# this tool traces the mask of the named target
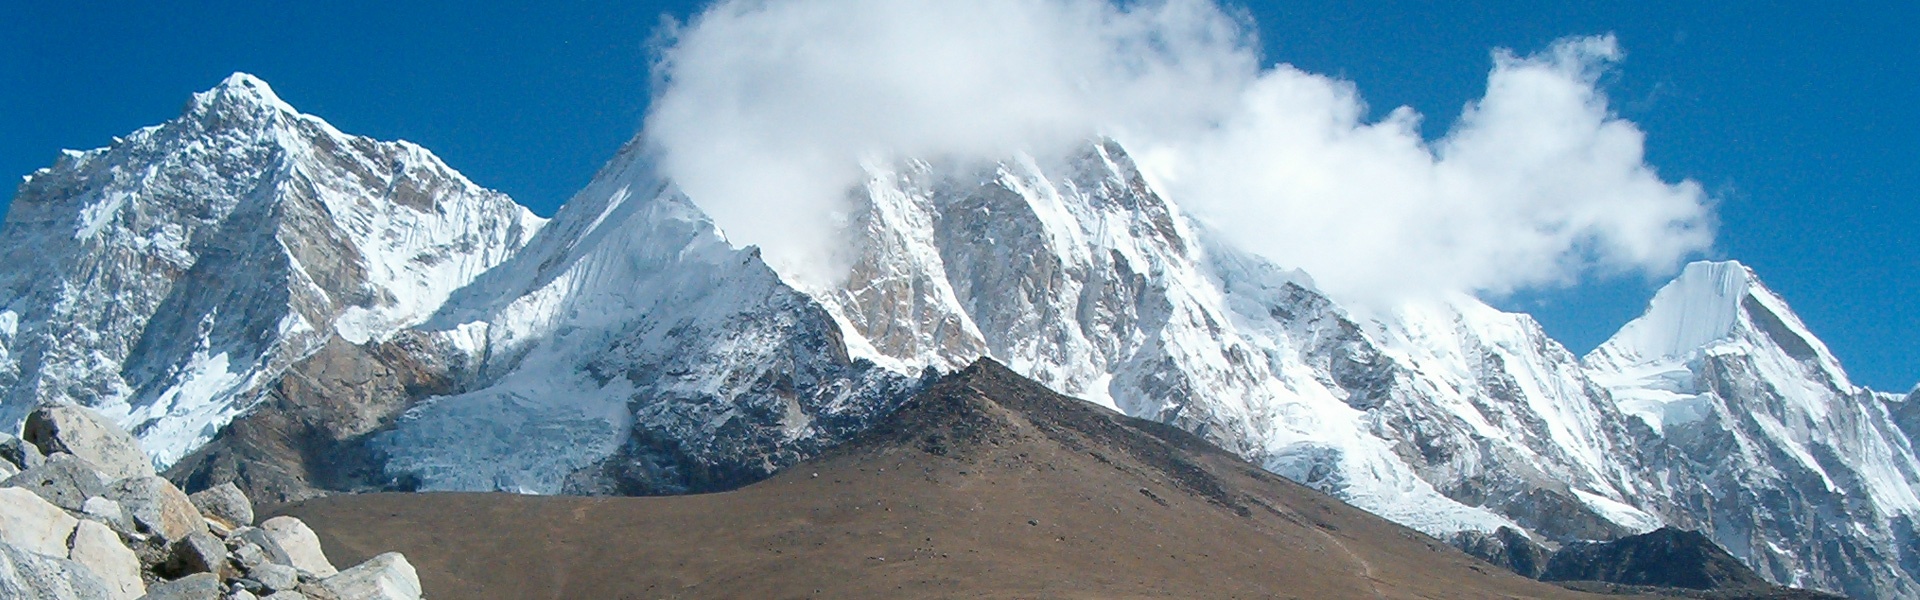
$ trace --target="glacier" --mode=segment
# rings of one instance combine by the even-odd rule
[[[1531,319],[1459,293],[1356,308],[1316,288],[1311,275],[1236,248],[1147,182],[1119,140],[1096,138],[1063,155],[1014,154],[995,161],[910,158],[868,160],[846,197],[841,276],[827,282],[783,272],[721,232],[692,199],[654,170],[643,135],[627,145],[549,221],[471,182],[416,145],[350,136],[286,105],[259,79],[239,74],[193,99],[180,117],[95,151],[70,152],[23,182],[1,233],[0,416],[14,421],[37,401],[75,402],[99,408],[137,433],[176,480],[234,479],[267,497],[291,499],[330,489],[487,490],[550,494],[669,494],[730,489],[767,476],[852,436],[939,374],[987,355],[1063,393],[1191,431],[1270,470],[1442,539],[1512,528],[1537,545],[1620,537],[1671,524],[1703,531],[1772,580],[1871,598],[1913,597],[1920,563],[1914,430],[1920,427],[1920,389],[1898,395],[1861,388],[1782,300],[1740,263],[1692,263],[1654,297],[1645,313],[1585,358],[1573,355]]]

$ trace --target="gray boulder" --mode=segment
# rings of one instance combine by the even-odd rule
[[[27,489],[62,508],[76,511],[80,510],[87,498],[103,495],[108,491],[109,480],[88,461],[64,452],[47,457],[40,465],[21,472],[0,483],[0,487],[17,487]]]
[[[253,525],[255,516],[252,503],[242,491],[230,481],[190,495],[191,503],[208,519],[221,521],[230,529],[237,527]]]
[[[0,460],[0,481],[3,481],[19,473],[20,469],[11,462]]]
[[[287,561],[276,561],[265,553],[260,545],[250,542],[243,542],[236,547],[232,544],[233,540],[229,538],[229,544],[232,549],[230,555],[235,563],[244,571],[253,572],[272,564],[291,568]]]
[[[172,544],[195,532],[205,532],[207,528],[203,518],[185,493],[163,478],[155,476],[139,476],[120,480],[113,484],[106,497],[120,504],[140,534],[158,537],[163,544]]]
[[[315,587],[336,598],[362,600],[421,600],[422,592],[416,571],[400,553],[389,552],[377,556],[361,564],[321,580]]]
[[[23,488],[0,488],[0,542],[22,550],[57,557],[65,557],[68,553],[68,541],[79,521],[56,506]]]
[[[263,586],[269,592],[294,590],[299,582],[297,570],[290,566],[280,564],[268,563],[259,566],[249,571],[248,575]]]
[[[165,566],[165,571],[176,576],[198,573],[211,573],[224,578],[231,574],[227,559],[227,548],[221,541],[205,531],[197,531],[189,534],[172,545],[171,554]]]
[[[0,433],[0,462],[5,462],[11,464],[18,470],[25,470],[38,466],[44,460],[44,456],[39,449],[26,441],[8,434]]]
[[[131,435],[114,423],[93,410],[81,406],[48,404],[38,407],[27,415],[21,436],[48,455],[58,452],[70,453],[92,463],[111,480],[156,475],[149,459]]]
[[[137,532],[125,510],[118,502],[103,496],[95,496],[87,499],[82,505],[79,512],[84,519],[95,521],[104,524],[124,536],[132,539]]]
[[[258,527],[283,550],[290,560],[291,566],[318,577],[329,577],[339,572],[325,556],[317,536],[305,523],[296,518],[288,516],[278,516],[267,520]]]
[[[69,559],[86,567],[102,580],[108,588],[111,600],[132,600],[145,594],[145,586],[142,579],[142,565],[136,554],[123,543],[116,532],[105,525],[93,521],[81,520],[73,534],[69,554]]]
[[[102,580],[80,564],[70,560],[23,549],[0,542],[0,598],[46,600],[96,600],[116,597]]]
[[[210,573],[199,573],[176,580],[157,584],[151,587],[146,595],[140,600],[221,600],[224,590],[220,578]]]
[[[293,566],[293,560],[274,538],[264,530],[254,527],[242,527],[233,531],[227,539],[228,546],[233,550],[232,555],[243,568],[251,569],[259,565],[270,563],[289,566]]]
[[[309,600],[309,597],[299,592],[291,590],[285,590],[261,597],[261,600]]]

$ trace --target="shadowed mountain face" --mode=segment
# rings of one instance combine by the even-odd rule
[[[1541,579],[1562,581],[1587,580],[1637,585],[1653,585],[1697,589],[1770,587],[1767,582],[1701,533],[1662,527],[1656,531],[1609,542],[1572,544],[1555,553]]]
[[[1772,585],[1702,533],[1664,527],[1655,531],[1607,542],[1580,542],[1567,545],[1553,554],[1540,578],[1573,589],[1615,594],[1654,593],[1706,600],[1836,600],[1844,597],[1823,592]]]
[[[1423,598],[1582,597],[1577,593],[1522,578],[1461,554],[1440,542],[1275,476],[1180,430],[1061,396],[985,360],[936,383],[856,439],[758,484],[727,493],[656,498],[572,498],[458,493],[337,496],[279,507],[314,523],[331,553],[349,562],[366,553],[398,547],[418,566],[429,598],[855,597],[1130,597]]]

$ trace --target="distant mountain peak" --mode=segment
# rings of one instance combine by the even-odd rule
[[[516,250],[545,222],[497,192],[476,186],[419,146],[349,135],[285,103],[262,79],[238,72],[188,101],[180,117],[115,138],[111,146],[67,154],[21,183],[0,233],[0,322],[0,424],[12,423],[40,402],[72,402],[95,408],[134,432],[163,467],[196,448],[262,397],[273,378],[339,336],[352,343],[381,341],[431,314],[450,293]]]
[[[202,118],[239,115],[263,116],[279,113],[290,115],[300,115],[299,111],[279,97],[266,81],[248,73],[236,71],[211,89],[193,94],[181,116],[188,118]]]
[[[1711,348],[1744,341],[1758,347],[1770,345],[1793,360],[1822,371],[1850,390],[1851,386],[1834,356],[1792,311],[1784,299],[1766,287],[1752,269],[1736,261],[1701,261],[1688,264],[1679,275],[1656,294],[1644,314],[1631,322],[1589,356],[1589,361],[1618,366],[1692,360]]]
[[[1671,465],[1700,472],[1711,486],[1752,491],[1754,501],[1716,507],[1683,498],[1690,512],[1713,524],[1717,542],[1770,578],[1837,590],[1859,597],[1911,597],[1910,576],[1890,564],[1836,559],[1813,550],[1828,543],[1883,548],[1874,552],[1891,553],[1903,521],[1920,510],[1913,482],[1920,481],[1920,463],[1908,449],[1913,420],[1889,395],[1873,393],[1851,383],[1837,359],[1788,306],[1784,299],[1761,283],[1753,270],[1736,262],[1696,262],[1658,292],[1645,312],[1584,359],[1591,379],[1609,390],[1621,412],[1640,420],[1676,450]],[[1770,514],[1847,515],[1846,520],[1818,520],[1815,528],[1780,524]],[[1802,540],[1797,546],[1749,541],[1792,537]]]

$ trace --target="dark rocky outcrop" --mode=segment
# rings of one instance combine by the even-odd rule
[[[1741,598],[1838,598],[1823,593],[1779,587],[1770,583],[1701,533],[1666,527],[1644,534],[1626,537],[1609,542],[1577,542],[1566,544],[1553,554],[1540,578],[1545,581],[1566,582],[1570,588],[1607,593],[1639,594],[1656,593],[1667,595],[1678,593],[1690,597],[1726,599]]]
[[[358,491],[407,487],[401,482],[381,480],[378,461],[365,441],[420,397],[447,393],[452,389],[451,368],[428,358],[440,354],[413,335],[403,335],[391,341],[358,346],[335,336],[319,352],[296,364],[270,387],[266,400],[249,413],[231,422],[214,440],[172,466],[166,475],[189,490],[202,490],[221,482],[233,482],[246,496],[264,502],[288,502],[324,495],[329,490]]]
[[[1466,531],[1458,533],[1448,541],[1451,545],[1471,555],[1530,578],[1540,579],[1546,571],[1552,553],[1549,549],[1533,540],[1524,533],[1509,527],[1502,527],[1492,533]]]

